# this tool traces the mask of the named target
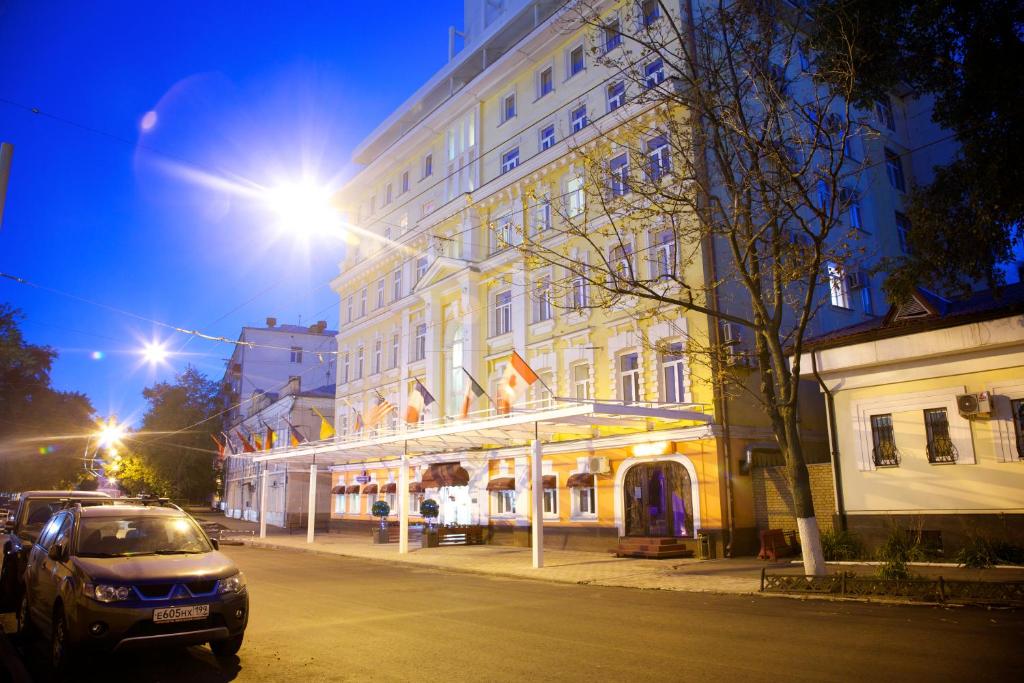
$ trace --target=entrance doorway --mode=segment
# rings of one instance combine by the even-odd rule
[[[625,522],[625,532],[626,536],[681,537],[692,538],[694,532],[692,491],[689,473],[682,464],[672,461],[660,461],[635,465],[626,472],[623,487]]]
[[[438,489],[439,517],[439,523],[443,525],[468,525],[473,523],[470,491],[468,486],[443,486]]]

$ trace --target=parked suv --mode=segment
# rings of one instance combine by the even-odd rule
[[[248,598],[244,577],[230,559],[219,552],[193,518],[176,506],[115,501],[111,505],[88,506],[73,504],[55,514],[47,523],[31,551],[25,573],[25,589],[17,615],[19,632],[28,635],[36,628],[51,635],[51,658],[56,669],[63,669],[80,649],[120,650],[132,647],[165,644],[191,645],[208,642],[216,656],[233,655],[240,649],[248,617]]]
[[[21,494],[19,499],[10,503],[12,511],[4,524],[3,531],[9,536],[4,543],[0,567],[0,611],[14,611],[19,603],[22,590],[22,577],[29,553],[41,530],[55,512],[65,506],[68,500],[85,502],[112,499],[106,493],[82,491],[30,491]]]

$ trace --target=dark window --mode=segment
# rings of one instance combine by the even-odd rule
[[[901,160],[898,154],[889,148],[885,148],[885,156],[887,173],[891,186],[901,192],[906,192],[906,187],[905,180]]]
[[[886,96],[876,101],[875,109],[877,119],[890,130],[894,131],[895,127],[893,111],[890,99]]]
[[[302,363],[302,347],[291,347],[290,352],[290,363]]]
[[[642,16],[642,23],[645,28],[651,26],[660,16],[660,6],[658,0],[643,0],[640,7]]]
[[[902,213],[897,211],[894,216],[898,240],[901,251],[905,254],[911,254],[911,249],[909,239],[909,234],[911,226],[909,218]]]
[[[1024,399],[1017,399],[1010,402],[1013,421],[1015,442],[1018,456],[1018,459],[1024,460]]]
[[[608,52],[622,44],[622,36],[618,19],[614,19],[607,24],[604,28],[604,37],[605,51]]]
[[[949,428],[947,411],[944,407],[937,409],[928,409],[924,411],[924,416],[927,438],[927,447],[928,459],[930,463],[956,463],[958,456],[957,450],[949,435]]]
[[[896,447],[891,413],[890,414],[872,415],[870,419],[873,444],[873,460],[875,467],[894,467],[900,465],[900,455]]]

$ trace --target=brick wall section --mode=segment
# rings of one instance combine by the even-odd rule
[[[752,469],[754,494],[755,516],[759,529],[779,529],[795,531],[797,527],[792,502],[792,497],[783,467],[756,467]],[[833,517],[835,509],[835,503],[832,479],[832,468],[830,463],[820,463],[807,465],[814,504],[820,530],[833,530]]]

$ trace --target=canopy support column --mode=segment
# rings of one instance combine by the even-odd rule
[[[307,543],[313,543],[315,535],[316,502],[317,476],[317,464],[310,465],[309,478],[308,513],[307,538]]]
[[[538,569],[543,567],[543,483],[541,459],[542,455],[542,444],[539,438],[535,438],[531,444],[531,477],[530,496],[531,522],[531,540],[533,568]]]
[[[409,486],[409,460],[407,446],[403,453],[399,471],[398,496],[400,532],[399,539],[399,554],[408,554],[409,550],[409,503],[410,499]]]
[[[268,471],[268,466],[264,465],[260,480],[259,511],[259,534],[260,538],[266,538],[267,521],[266,518],[267,509]]]

